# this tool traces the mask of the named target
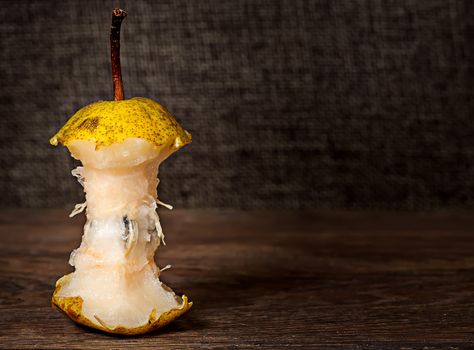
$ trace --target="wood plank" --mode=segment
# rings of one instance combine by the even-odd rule
[[[186,293],[195,303],[191,311],[172,324],[154,333],[132,338],[107,335],[75,324],[49,305],[56,278],[72,270],[67,263],[70,253],[80,242],[83,218],[69,219],[65,210],[0,210],[0,348],[5,349],[80,349],[84,348],[105,349],[131,348],[136,349],[258,348],[271,349],[294,348],[427,349],[465,348],[474,345],[474,218],[472,213],[447,213],[425,214],[321,211],[252,211],[248,212],[183,210],[161,211],[162,221],[167,237],[167,246],[159,248],[157,260],[160,267],[170,263],[174,268],[163,273],[163,280],[178,292]]]

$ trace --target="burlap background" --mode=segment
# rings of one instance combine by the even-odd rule
[[[275,207],[347,207],[416,209],[474,207],[473,86],[473,1],[439,0],[354,1],[256,0],[151,0],[126,2],[128,15],[123,27],[122,60],[126,95],[154,98],[168,107],[194,136],[194,142],[167,161],[162,168],[161,198],[179,207],[225,207],[248,208]],[[82,190],[69,173],[74,164],[64,149],[48,146],[48,139],[77,109],[96,100],[112,98],[108,39],[111,11],[116,1],[12,1],[0,1],[0,178],[0,206],[62,206],[82,201]]]

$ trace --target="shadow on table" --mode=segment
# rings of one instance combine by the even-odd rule
[[[131,336],[116,334],[108,333],[76,323],[75,326],[81,329],[88,334],[94,334],[100,336],[104,336],[112,338],[123,339],[144,338],[155,337],[160,335],[171,334],[179,333],[184,332],[191,330],[196,331],[207,328],[206,326],[207,324],[198,318],[194,316],[193,310],[190,310],[183,316],[177,320],[167,325],[162,328],[156,330],[149,333]]]

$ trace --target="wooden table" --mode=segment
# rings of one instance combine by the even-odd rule
[[[190,312],[172,324],[154,333],[132,338],[109,335],[76,325],[49,304],[56,278],[72,270],[67,263],[70,251],[79,245],[84,217],[69,219],[65,210],[2,210],[0,217],[0,348],[79,349],[214,349],[281,348],[406,349],[459,349],[474,346],[474,217],[468,214],[404,214],[364,212],[279,211],[245,212],[221,211],[160,211],[168,245],[158,250],[158,266],[173,264],[173,269],[163,273],[163,280],[179,292],[185,292],[195,303]]]

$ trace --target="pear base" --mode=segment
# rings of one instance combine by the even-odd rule
[[[185,295],[181,296],[182,302],[181,307],[171,309],[158,315],[156,313],[155,309],[151,312],[147,323],[134,327],[117,326],[110,328],[105,324],[101,323],[100,319],[95,320],[91,320],[87,317],[83,315],[82,310],[83,300],[80,296],[70,297],[65,297],[59,296],[62,286],[68,283],[74,273],[71,273],[60,278],[56,283],[56,288],[52,297],[52,304],[57,307],[75,322],[93,328],[109,333],[133,336],[150,332],[162,327],[168,324],[183,314],[190,309],[193,303],[189,301]]]

